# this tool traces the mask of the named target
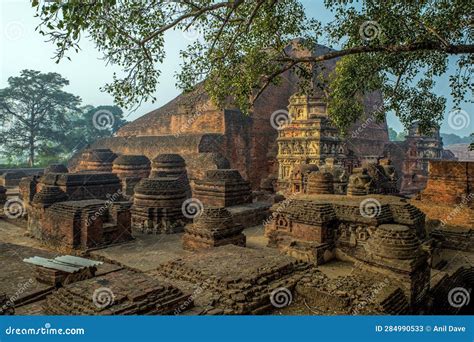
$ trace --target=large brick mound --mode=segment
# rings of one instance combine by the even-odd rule
[[[271,124],[270,118],[275,111],[287,109],[290,96],[297,92],[298,75],[288,72],[283,75],[281,84],[277,86],[269,86],[255,104],[253,111],[249,116],[245,116],[231,104],[222,109],[213,105],[206,93],[201,89],[194,93],[182,94],[158,109],[144,115],[121,128],[114,137],[98,140],[90,148],[108,148],[117,154],[129,154],[144,155],[151,160],[158,154],[169,153],[178,153],[185,159],[191,181],[202,178],[204,170],[219,169],[226,158],[230,163],[230,167],[239,170],[242,176],[250,181],[253,189],[258,187],[262,179],[275,172],[274,166],[277,131]],[[356,155],[362,157],[382,155],[384,146],[388,141],[388,129],[385,121],[377,124],[370,114],[382,106],[381,92],[375,92],[365,97],[366,116],[353,126],[352,131],[351,145]],[[325,62],[325,70],[334,71],[336,60]],[[289,53],[304,55],[311,55],[309,51],[296,51],[289,47]],[[320,54],[330,50],[321,45],[314,54]],[[79,160],[73,158],[69,165],[72,170]],[[367,129],[359,130],[362,122]]]

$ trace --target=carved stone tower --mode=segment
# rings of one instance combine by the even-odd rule
[[[278,189],[283,190],[288,188],[294,168],[298,165],[303,164],[311,164],[320,166],[324,163],[326,158],[333,158],[340,161],[346,157],[346,151],[339,136],[338,130],[332,124],[326,112],[326,105],[321,97],[301,95],[296,94],[290,97],[288,109],[290,117],[288,121],[279,131],[277,140],[278,148],[277,160],[279,165],[278,174]]]

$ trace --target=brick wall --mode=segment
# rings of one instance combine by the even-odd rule
[[[422,200],[436,203],[451,204],[469,204],[472,208],[474,201],[474,162],[442,161],[429,161],[429,176],[426,189],[422,193]]]

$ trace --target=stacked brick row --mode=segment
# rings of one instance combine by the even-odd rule
[[[286,256],[277,255],[266,251],[247,249],[231,245],[227,245],[207,251],[200,252],[200,254],[172,261],[159,267],[158,273],[166,278],[184,281],[197,285],[214,294],[215,299],[214,306],[222,309],[228,314],[254,314],[264,312],[272,308],[270,297],[273,291],[280,288],[293,289],[297,283],[312,266],[306,263],[300,262]]]
[[[192,307],[192,301],[190,297],[171,285],[163,284],[145,275],[128,271],[108,273],[107,275],[71,284],[59,289],[46,299],[43,309],[46,315],[124,315],[167,314],[173,313],[177,308],[186,303],[186,307]]]

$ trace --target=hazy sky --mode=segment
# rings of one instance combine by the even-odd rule
[[[29,0],[0,0],[0,88],[6,87],[9,76],[17,76],[22,69],[32,69],[44,72],[58,72],[70,81],[67,91],[80,96],[84,104],[101,105],[112,104],[113,100],[111,96],[98,90],[104,83],[111,81],[113,72],[120,70],[115,67],[106,66],[100,55],[95,49],[94,45],[86,39],[81,40],[81,51],[77,54],[72,51],[69,55],[73,61],[63,60],[60,64],[56,64],[52,58],[54,53],[54,45],[47,42],[35,29],[39,22]],[[179,50],[191,42],[192,38],[178,31],[167,34],[166,41],[167,58],[161,66],[162,73],[156,94],[157,102],[144,104],[136,111],[128,114],[127,120],[132,120],[162,105],[177,96],[180,92],[175,86],[175,73],[180,70]],[[461,107],[470,118],[470,126],[463,125],[461,129],[455,129],[448,122],[448,112],[453,109],[447,77],[438,81],[436,91],[447,96],[448,100],[445,118],[441,128],[442,132],[453,133],[463,136],[470,134],[474,129],[474,104],[465,104]],[[309,15],[326,22],[331,20],[332,14],[324,8],[322,0],[303,0]],[[388,114],[388,125],[401,132],[402,127],[398,120],[392,115]]]

